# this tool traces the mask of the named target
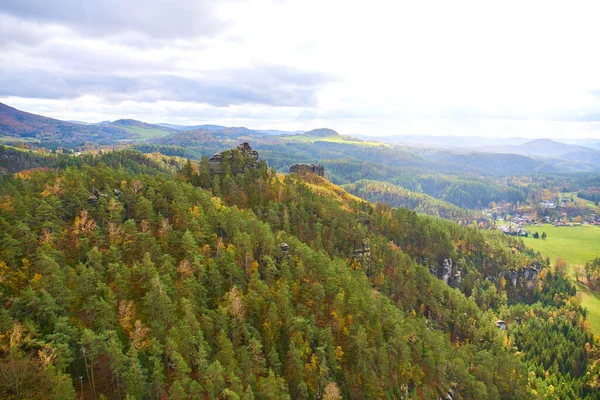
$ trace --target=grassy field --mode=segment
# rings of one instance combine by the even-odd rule
[[[530,238],[524,238],[525,244],[536,251],[538,251],[545,257],[549,257],[552,263],[559,257],[563,257],[571,266],[570,271],[572,279],[575,280],[572,265],[578,264],[583,265],[588,261],[600,256],[600,227],[587,225],[568,227],[554,227],[550,225],[545,225],[542,227],[528,227],[529,232],[538,232],[541,237],[542,232],[546,232],[547,236],[546,240]],[[589,312],[588,319],[593,332],[600,335],[600,296],[590,291],[582,284],[577,284],[578,292],[583,306],[587,308]]]
[[[123,127],[121,128],[131,133],[140,135],[138,140],[145,140],[150,139],[156,137],[161,137],[169,135],[171,132],[159,129],[149,129],[135,126],[137,127]]]
[[[294,141],[308,143],[313,143],[319,141],[341,143],[358,144],[368,146],[388,146],[388,145],[376,142],[369,142],[358,139],[351,136],[341,135],[329,136],[325,137],[315,136],[293,135],[291,136],[281,136],[280,138],[290,141]]]
[[[588,261],[600,256],[600,227],[587,225],[568,227],[556,227],[547,224],[542,227],[527,227],[527,230],[533,233],[537,231],[540,235],[540,239],[528,238],[523,238],[526,244],[546,257],[549,257],[552,262],[558,257],[563,257],[571,264],[584,264]],[[547,235],[547,239],[542,241],[541,237],[544,231]]]
[[[579,197],[577,192],[568,192],[564,193],[558,193],[557,196],[561,199],[567,199],[569,202],[571,198],[574,199],[576,205],[580,207],[586,207],[595,210],[597,207],[594,202],[584,199],[583,199]]]
[[[31,143],[38,143],[40,139],[25,137],[4,136],[0,136],[0,143],[14,143],[18,142]]]

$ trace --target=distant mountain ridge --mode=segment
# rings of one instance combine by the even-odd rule
[[[161,123],[152,124],[132,119],[121,119],[91,123],[76,121],[63,121],[22,111],[4,104],[0,103],[0,138],[6,143],[32,142],[49,148],[66,147],[76,148],[87,143],[106,145],[127,142],[145,143],[151,146],[166,145],[184,147],[195,146],[221,148],[225,142],[240,141],[249,141],[278,146],[287,139],[296,143],[306,141],[311,142],[334,141],[348,143],[360,141],[359,137],[391,143],[400,142],[418,152],[422,150],[425,158],[436,162],[468,168],[475,172],[491,170],[498,172],[504,168],[517,173],[539,170],[595,171],[600,168],[600,150],[593,147],[600,146],[600,140],[591,138],[585,139],[568,139],[569,144],[550,139],[501,138],[418,136],[375,137],[360,135],[351,136],[341,135],[331,128],[321,128],[305,131],[262,130],[209,124],[187,126]],[[434,146],[447,148],[451,153],[429,153],[436,150]],[[527,156],[537,161],[514,157],[502,157],[501,154]]]
[[[551,156],[561,156],[572,152],[593,150],[586,147],[573,144],[568,144],[549,139],[535,139],[520,146],[523,152],[534,155]],[[600,152],[598,152],[599,156]]]
[[[198,125],[179,125],[164,123],[159,123],[154,125],[156,125],[168,128],[179,131],[196,131],[194,130],[212,131],[210,130],[216,131],[223,130],[229,128],[229,127],[221,125],[206,124]],[[301,134],[306,131],[289,131],[270,129],[262,130],[264,129],[250,129],[263,134],[275,136],[286,135],[290,135]]]
[[[380,136],[372,136],[361,134],[352,136],[371,141],[375,140],[384,143],[397,144],[418,147],[434,147],[465,148],[478,151],[500,153],[498,152],[525,154],[519,147],[523,146],[525,149],[533,145],[535,149],[540,146],[544,147],[549,144],[543,142],[535,143],[542,140],[558,143],[562,146],[565,145],[574,145],[586,148],[600,150],[600,139],[590,138],[579,139],[575,138],[543,139],[535,139],[520,137],[509,137],[505,138],[491,137],[465,136],[444,136],[422,135],[402,135]]]
[[[469,136],[444,136],[422,135],[401,135],[379,136],[371,136],[362,134],[352,135],[370,141],[375,140],[384,143],[397,144],[410,146],[427,147],[447,147],[458,148],[465,147],[472,148],[496,145],[519,145],[525,143],[531,139],[517,137],[507,138],[496,138]]]
[[[111,126],[95,125],[83,125],[50,118],[22,111],[4,104],[0,102],[0,135],[18,139],[23,139],[34,141],[55,143],[56,145],[60,145],[87,142],[94,142],[102,144],[107,144],[119,140],[127,139],[130,135],[126,130]]]
[[[211,135],[222,138],[227,137],[232,138],[252,136],[268,136],[291,135],[299,133],[299,131],[255,130],[244,127],[230,127],[208,124],[192,126],[186,126],[170,124],[152,124],[132,119],[120,119],[113,121],[104,121],[96,123],[91,123],[80,121],[64,121],[22,111],[4,104],[0,103],[0,137],[4,137],[7,142],[18,141],[53,143],[53,147],[60,146],[76,146],[88,142],[103,144],[113,144],[120,141],[147,140],[158,138],[181,132],[191,132],[196,133],[196,139],[211,140]],[[191,137],[188,133],[187,138]]]
[[[146,123],[138,120],[130,119],[121,119],[111,122],[112,125],[125,126],[142,127],[146,128],[151,127],[156,127],[156,125]]]
[[[529,141],[519,145],[493,146],[481,147],[477,150],[482,151],[486,151],[496,153],[519,154],[522,155],[542,157],[555,157],[562,158],[564,155],[578,152],[597,154],[600,158],[600,151],[591,147],[588,147],[575,144],[569,144],[550,139],[544,138]]]
[[[184,125],[180,125],[164,123],[157,123],[155,125],[171,129],[178,131],[202,130],[216,130],[225,129],[225,126],[207,124],[199,125],[189,125],[191,126]]]

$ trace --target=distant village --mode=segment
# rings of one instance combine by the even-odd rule
[[[522,205],[514,206],[509,203],[491,204],[489,208],[482,211],[486,218],[493,220],[495,225],[498,230],[508,235],[528,237],[531,233],[528,227],[541,227],[545,224],[551,224],[556,227],[563,226],[578,226],[584,224],[595,225],[600,226],[600,215],[591,207],[583,208],[575,206],[575,200],[571,197],[564,197],[553,200],[541,200],[535,205]]]

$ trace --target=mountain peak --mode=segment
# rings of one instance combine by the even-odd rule
[[[551,139],[545,138],[538,138],[540,139],[535,139],[523,144],[523,146],[540,145],[564,146],[564,143],[559,142]]]
[[[148,124],[137,120],[131,119],[119,119],[112,122],[113,125],[128,126],[135,126],[148,125]]]
[[[322,137],[339,136],[339,133],[332,129],[326,128],[321,128],[317,129],[313,129],[302,134],[305,136]]]

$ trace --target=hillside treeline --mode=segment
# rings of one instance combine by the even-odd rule
[[[393,207],[403,207],[424,214],[454,220],[464,220],[470,222],[477,216],[476,212],[470,210],[462,209],[450,203],[445,202],[428,195],[412,192],[402,187],[385,182],[365,180],[360,180],[354,183],[341,186],[350,193],[366,200],[374,203],[378,202],[388,204]]]

